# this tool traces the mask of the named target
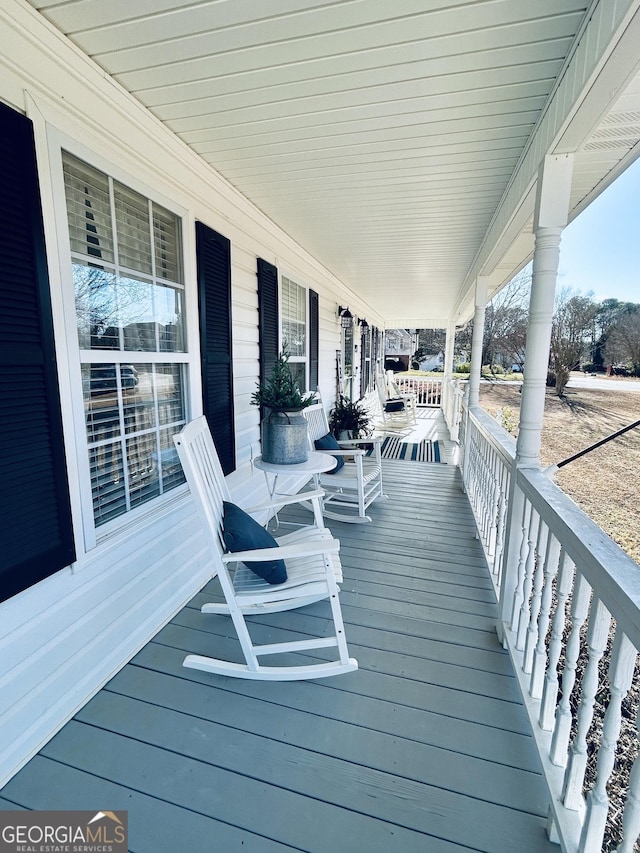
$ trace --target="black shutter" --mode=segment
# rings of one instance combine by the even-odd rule
[[[196,240],[203,391],[203,406],[205,415],[209,424],[224,473],[228,474],[236,468],[235,447],[232,353],[231,280],[230,241],[202,223],[196,222]]]
[[[318,389],[319,381],[319,298],[317,293],[310,289],[309,292],[309,340],[310,344],[309,351],[309,380],[310,384],[309,388],[312,392]]]
[[[30,120],[4,105],[0,104],[0,313],[0,503],[2,510],[0,529],[0,600],[5,600],[73,562],[75,556],[53,332],[50,294],[32,124]]]
[[[264,382],[270,377],[273,364],[278,359],[279,349],[278,273],[276,267],[263,259],[258,258],[257,263],[258,289],[259,335],[260,382]]]
[[[360,340],[360,397],[364,396],[367,390],[368,383],[366,353],[366,335],[369,333],[361,329]]]

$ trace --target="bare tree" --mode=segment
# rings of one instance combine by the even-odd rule
[[[609,329],[605,349],[605,355],[608,362],[614,364],[621,362],[630,363],[633,375],[640,376],[640,306],[636,306],[636,310],[622,315]]]
[[[482,365],[489,365],[491,369],[497,364],[510,365],[514,363],[522,365],[524,361],[528,315],[528,307],[531,285],[531,267],[527,266],[516,275],[486,306],[483,338]],[[456,342],[463,349],[470,349],[473,331],[473,321],[469,321],[457,334]]]
[[[552,327],[550,355],[550,366],[555,375],[556,394],[563,396],[571,371],[579,366],[587,342],[591,339],[594,321],[599,308],[590,295],[584,296],[563,288],[557,295]]]

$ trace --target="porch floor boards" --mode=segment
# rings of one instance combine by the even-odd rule
[[[441,853],[458,850],[505,851],[558,851],[545,837],[547,795],[529,726],[510,661],[495,635],[496,603],[457,467],[451,465],[390,461],[384,462],[387,499],[371,506],[372,525],[329,524],[339,539],[345,576],[341,596],[350,652],[360,663],[358,672],[315,682],[267,683],[213,676],[181,667],[187,652],[239,659],[239,649],[228,617],[201,614],[200,605],[218,592],[213,580],[0,791],[0,809],[128,809],[130,849],[136,853],[303,851],[389,853]],[[319,603],[302,610],[252,619],[254,640],[271,643],[285,635],[282,626],[301,635],[324,630],[327,604]]]

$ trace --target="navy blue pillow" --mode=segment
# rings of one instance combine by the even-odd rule
[[[340,446],[334,436],[330,432],[324,436],[314,441],[314,445],[317,450],[341,450]],[[326,473],[333,474],[342,468],[344,464],[344,458],[341,456],[335,456],[337,463],[335,467]]]
[[[231,552],[277,547],[277,542],[271,534],[249,515],[236,505],[229,502],[223,502],[224,511],[223,520],[223,538],[227,549]],[[246,564],[253,572],[270,584],[280,584],[287,580],[286,566],[282,559],[261,561],[251,561]]]
[[[404,410],[404,401],[400,400],[394,400],[392,399],[387,402],[385,406],[385,412],[398,412]]]

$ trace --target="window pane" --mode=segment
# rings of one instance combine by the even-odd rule
[[[125,432],[130,433],[153,429],[156,424],[153,381],[153,369],[151,364],[138,364],[134,365],[121,365],[122,393]]]
[[[71,251],[112,262],[114,258],[114,252],[108,177],[102,173],[63,151],[63,166]]]
[[[79,262],[73,265],[74,284],[79,344],[81,349],[111,349],[144,352],[184,352],[183,315],[183,293],[181,289],[130,277],[117,277],[113,272]]]
[[[160,495],[160,471],[156,464],[157,454],[157,433],[152,432],[128,439],[126,443],[127,451],[127,460],[130,496],[130,503],[131,509]]]
[[[301,391],[306,391],[306,377],[305,362],[299,362],[295,363],[289,362],[290,371],[295,381],[296,380]]]
[[[96,526],[102,524],[184,482],[184,478],[174,448],[172,436],[185,425],[185,410],[182,378],[184,366],[173,364],[94,364],[82,366],[87,435],[90,449],[91,478]]]
[[[73,272],[76,312],[79,345],[81,349],[120,349],[116,285],[116,278],[113,273],[100,267],[95,267],[82,263],[73,263]]]
[[[163,352],[184,352],[183,315],[183,293],[181,289],[159,284],[155,284],[153,290],[154,314],[158,324],[159,350]]]
[[[87,437],[90,442],[99,442],[111,440],[119,436],[121,427],[120,422],[120,407],[118,397],[117,368],[115,364],[82,365],[82,371]]]
[[[156,276],[165,279],[176,282],[183,282],[180,246],[181,245],[180,222],[176,216],[158,205],[153,204],[153,221]]]
[[[152,274],[152,267],[151,233],[149,219],[149,203],[147,199],[130,189],[114,181],[114,189],[116,224],[118,243],[118,258],[120,265],[143,273]]]
[[[123,465],[120,445],[116,443],[110,443],[90,449],[90,465],[95,525],[103,524],[126,511],[126,500]]]
[[[182,385],[182,365],[158,365],[156,376],[159,421],[161,425],[185,421],[184,403]]]
[[[282,349],[292,356],[306,357],[306,290],[294,282],[283,276],[281,292],[282,338]]]
[[[179,432],[182,426],[167,429],[160,432],[160,451],[159,460],[162,479],[163,490],[165,491],[185,482],[185,478],[173,440],[173,435]]]

